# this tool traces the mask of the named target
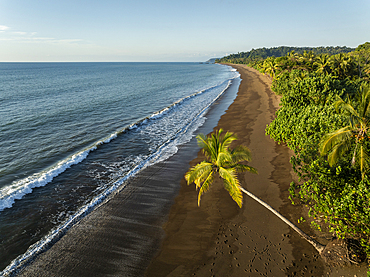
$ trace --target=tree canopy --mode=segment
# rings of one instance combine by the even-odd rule
[[[291,161],[292,167],[299,179],[290,186],[290,198],[293,203],[300,203],[308,207],[308,217],[315,228],[329,232],[338,238],[349,238],[359,240],[370,258],[370,162],[368,156],[370,144],[370,135],[368,135],[369,121],[370,43],[366,42],[355,49],[339,48],[321,49],[319,53],[305,48],[302,52],[289,49],[287,54],[280,56],[275,52],[264,50],[260,52],[270,56],[263,59],[251,59],[242,61],[255,68],[272,79],[272,90],[281,97],[281,105],[274,120],[266,127],[266,134],[277,142],[282,143],[294,151]]]
[[[330,55],[342,53],[346,53],[356,50],[345,46],[327,47],[301,47],[281,46],[278,47],[268,48],[263,48],[253,49],[249,51],[245,52],[240,52],[236,54],[231,54],[220,59],[216,59],[216,62],[222,63],[226,63],[247,64],[252,61],[265,59],[269,57],[280,57],[285,56],[294,51],[294,53],[301,55],[305,52],[312,52],[317,55],[324,54],[328,54]]]

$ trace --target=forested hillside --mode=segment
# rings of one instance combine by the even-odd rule
[[[337,46],[338,47],[297,47],[279,46],[281,47],[252,49],[251,51],[238,53],[239,54],[232,54],[228,56],[216,60],[216,62],[223,63],[246,64],[250,63],[251,61],[262,60],[272,56],[276,57],[280,57],[285,56],[293,51],[297,54],[302,54],[306,51],[307,52],[311,52],[317,55],[322,54],[330,54],[330,55],[343,53],[347,53],[356,49],[345,47],[346,46],[341,47]]]

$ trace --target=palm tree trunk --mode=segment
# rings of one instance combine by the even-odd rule
[[[242,192],[243,192],[261,204],[277,216],[283,221],[287,224],[307,241],[312,245],[314,246],[317,251],[318,251],[320,255],[324,250],[325,246],[321,244],[306,234],[300,229],[287,219],[266,203],[258,198],[254,195],[248,191],[241,187],[240,188]]]
[[[358,138],[356,138],[356,143],[355,148],[351,162],[352,164],[352,166],[354,166],[356,161],[356,153],[358,142]]]

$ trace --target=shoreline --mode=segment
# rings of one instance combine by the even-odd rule
[[[170,211],[169,220],[162,226],[166,234],[159,252],[146,271],[146,276],[278,276],[366,276],[366,267],[335,268],[326,266],[314,248],[289,227],[269,211],[244,195],[243,206],[240,210],[217,180],[209,191],[202,196],[201,207],[197,206],[197,192],[194,185],[187,186],[182,177],[180,191]],[[294,223],[303,215],[302,207],[291,205],[288,191],[290,183],[294,178],[289,160],[291,153],[287,147],[279,145],[265,135],[265,126],[272,121],[279,106],[279,98],[270,90],[271,80],[248,66],[231,64],[242,76],[237,97],[219,121],[214,130],[221,128],[236,133],[238,138],[235,145],[242,144],[248,147],[252,153],[251,166],[257,168],[259,174],[255,175],[247,172],[239,175],[241,185],[272,206]],[[298,226],[325,244],[325,240],[312,230],[306,222]],[[191,162],[190,167],[203,160],[202,154],[198,153],[198,157]]]
[[[165,235],[162,226],[167,220],[169,211],[179,190],[180,182],[188,168],[189,162],[196,157],[199,150],[195,137],[190,142],[179,146],[178,152],[168,159],[146,168],[128,181],[125,188],[117,191],[74,226],[58,241],[47,251],[39,255],[29,264],[20,271],[16,276],[138,276],[143,276],[145,270],[154,256],[159,250],[161,242]],[[205,115],[206,119],[204,123],[196,132],[210,133],[217,124],[218,120],[235,98],[240,84],[240,78],[236,78],[222,96],[208,109]]]
[[[196,207],[196,192],[193,185],[187,187],[183,178],[179,195],[172,206],[168,223],[164,225],[166,236],[160,252],[152,262],[147,271],[145,276],[213,276],[260,276],[272,274],[276,276],[286,276],[289,266],[294,264],[293,248],[289,241],[290,229],[270,212],[253,200],[244,196],[243,207],[239,209],[219,182],[215,182],[210,191],[203,195],[201,206]],[[278,107],[278,98],[271,92],[269,80],[252,69],[233,65],[239,72],[242,78],[237,97],[223,116],[215,129],[222,128],[226,131],[234,132],[238,138],[235,145],[242,144],[248,147],[252,153],[252,160],[249,164],[257,169],[259,174],[255,175],[248,172],[238,175],[242,186],[278,210],[285,203],[280,199],[281,190],[287,190],[291,179],[290,173],[286,175],[286,170],[274,178],[279,179],[279,183],[275,183],[271,176],[275,169],[271,162],[280,155],[275,150],[277,146],[270,138],[266,137],[264,131],[266,124],[270,123]],[[285,157],[279,161],[285,168],[289,163],[287,149],[279,147]],[[323,266],[319,262],[311,276],[321,276],[323,272]],[[201,154],[197,159],[192,161],[190,167],[202,159]],[[205,229],[210,233],[208,237],[201,237]],[[195,240],[202,244],[191,245],[187,242]],[[188,215],[182,222],[179,214]],[[189,249],[187,256],[182,248]]]
[[[128,183],[125,189],[120,191],[74,226],[51,248],[39,256],[16,276],[184,276],[331,276],[362,276],[351,267],[346,273],[326,267],[312,246],[302,239],[278,218],[253,200],[245,196],[242,210],[235,204],[219,182],[215,182],[210,191],[203,195],[201,206],[197,207],[197,192],[193,185],[187,186],[183,177],[189,167],[202,160],[194,137],[191,142],[181,146],[176,154],[167,160],[145,169]],[[294,223],[301,215],[300,208],[291,205],[287,197],[289,185],[292,179],[289,160],[290,154],[287,148],[276,144],[264,134],[265,124],[270,123],[278,106],[278,97],[270,91],[269,79],[253,69],[240,65],[231,65],[241,73],[241,82],[237,89],[235,84],[213,105],[206,115],[207,119],[204,125],[197,131],[207,134],[218,128],[237,133],[238,139],[235,143],[246,145],[252,152],[252,160],[250,164],[258,169],[259,175],[247,173],[240,174],[239,179],[243,187],[249,190],[272,206]],[[298,226],[312,236],[312,230],[305,224]],[[232,89],[236,89],[237,97],[233,96]]]

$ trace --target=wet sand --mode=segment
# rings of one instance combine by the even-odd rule
[[[293,265],[296,272],[304,270],[307,265],[306,276],[323,276],[324,266],[310,245],[305,246],[307,257],[299,263],[293,264],[296,259],[293,254],[295,250],[291,242],[292,233],[288,226],[270,212],[253,200],[245,196],[242,209],[239,209],[219,182],[214,184],[211,190],[204,195],[200,207],[195,206],[197,194],[193,186],[186,186],[182,179],[180,192],[175,204],[171,209],[169,220],[164,227],[166,237],[162,245],[161,251],[151,264],[145,276],[286,276]],[[259,174],[255,175],[247,172],[238,175],[242,186],[266,202],[279,211],[287,201],[282,196],[287,189],[292,179],[290,174],[289,153],[287,148],[275,144],[265,133],[266,124],[271,122],[278,107],[279,100],[270,90],[270,80],[252,69],[241,66],[235,66],[241,74],[242,79],[237,98],[221,118],[216,129],[221,128],[236,133],[239,140],[234,144],[242,144],[248,147],[252,152],[252,162],[249,164],[258,169]],[[197,160],[192,161],[191,166],[203,158],[200,154]],[[313,264],[309,269],[307,264]]]
[[[143,276],[145,270],[154,256],[158,251],[165,234],[161,226],[168,220],[169,211],[180,188],[180,182],[189,167],[189,162],[197,157],[199,148],[194,137],[190,142],[179,147],[178,152],[167,160],[145,169],[127,183],[125,187],[111,197],[69,230],[61,239],[45,252],[39,255],[26,267],[20,272],[18,276],[112,276]],[[211,132],[228,107],[234,100],[238,91],[240,79],[236,79],[228,89],[206,114],[207,119],[197,132],[207,133]]]
[[[170,211],[169,221],[164,225],[166,235],[159,253],[146,271],[146,276],[317,276],[366,276],[366,267],[355,267],[342,269],[326,267],[314,248],[269,211],[245,195],[243,207],[239,209],[219,182],[214,183],[212,189],[202,196],[201,206],[197,207],[197,193],[193,185],[187,186],[182,178],[180,193]],[[259,174],[255,175],[247,172],[239,175],[242,186],[269,204],[294,223],[303,215],[301,207],[291,205],[288,199],[288,187],[293,178],[289,161],[291,154],[285,146],[278,145],[265,135],[265,125],[271,122],[279,105],[279,98],[270,90],[271,80],[252,69],[242,65],[233,65],[241,74],[242,79],[237,98],[221,118],[216,129],[221,128],[236,133],[238,137],[237,144],[247,145],[253,153],[251,165],[258,169]],[[311,235],[317,235],[305,224],[300,224],[300,228]],[[199,152],[198,158],[190,162],[191,166],[204,159]],[[326,241],[323,234],[317,239],[325,245]]]
[[[201,207],[197,207],[197,193],[193,185],[187,186],[183,177],[188,168],[203,159],[194,139],[179,149],[178,153],[169,159],[145,170],[129,183],[122,191],[118,192],[75,226],[49,250],[36,258],[33,263],[22,271],[20,276],[218,276],[326,276],[365,276],[362,268],[358,273],[353,268],[345,273],[326,267],[312,246],[303,240],[279,219],[252,199],[245,197],[242,209],[237,206],[223,188],[221,183],[215,182],[211,190],[202,196]],[[254,175],[247,172],[239,175],[242,186],[275,208],[294,223],[302,214],[301,208],[290,204],[288,198],[288,188],[292,178],[289,161],[290,153],[286,147],[275,144],[264,132],[265,127],[273,118],[278,106],[279,100],[270,90],[270,80],[253,69],[243,66],[235,66],[241,74],[242,81],[236,98],[224,115],[224,104],[234,99],[220,99],[207,115],[208,120],[200,130],[203,134],[219,128],[237,133],[239,140],[235,143],[247,145],[252,152],[252,160],[250,164],[258,169],[259,175]],[[305,224],[299,226],[309,234],[314,234]]]

